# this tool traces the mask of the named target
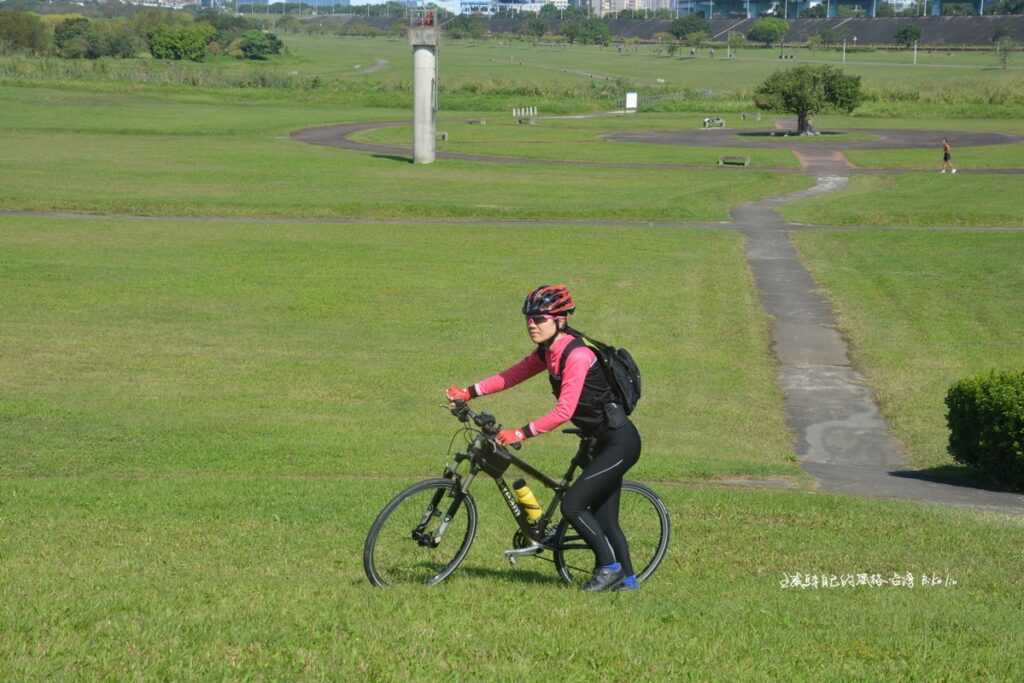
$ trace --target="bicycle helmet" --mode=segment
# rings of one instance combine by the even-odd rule
[[[527,295],[524,301],[522,309],[523,314],[528,316],[535,315],[566,316],[572,314],[575,310],[575,305],[571,295],[565,285],[557,284],[555,285],[544,285],[536,288]]]

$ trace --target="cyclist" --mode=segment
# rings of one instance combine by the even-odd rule
[[[622,590],[638,588],[630,560],[628,544],[619,524],[619,505],[623,476],[638,460],[641,448],[640,435],[615,398],[597,356],[568,324],[568,318],[576,309],[567,287],[557,284],[538,287],[528,294],[523,305],[528,335],[537,348],[516,364],[506,370],[465,388],[453,385],[446,392],[447,399],[468,401],[473,398],[503,391],[546,370],[557,402],[551,411],[520,428],[502,430],[497,437],[501,444],[512,444],[553,430],[569,420],[586,435],[597,438],[591,460],[565,494],[561,506],[562,513],[596,554],[596,565],[591,578],[580,587],[586,591]]]

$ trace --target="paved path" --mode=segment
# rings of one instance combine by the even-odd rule
[[[300,130],[289,134],[292,139],[310,144],[326,146],[368,153],[378,156],[411,162],[411,147],[361,142],[349,138],[354,133],[372,129],[411,126],[412,121],[389,121],[384,122],[331,125]],[[705,164],[624,162],[598,162],[557,159],[545,159],[437,151],[436,158],[505,164],[636,169],[662,169],[666,170],[691,169],[731,171],[739,167],[709,167]],[[761,169],[781,173],[801,173],[799,168],[779,168],[775,169]]]
[[[997,133],[944,133],[933,131],[915,131],[864,129],[858,131],[876,135],[874,140],[850,141],[830,141],[826,134],[812,140],[802,139],[796,142],[790,137],[769,135],[772,131],[709,129],[670,132],[648,131],[609,134],[603,138],[613,141],[687,145],[713,147],[788,148],[800,155],[818,155],[826,151],[833,153],[852,148],[868,148],[885,149],[927,147],[941,149],[942,136],[947,135],[955,146],[977,146],[1005,144],[1021,141],[1019,137]],[[411,162],[411,147],[390,145],[354,141],[350,136],[357,132],[380,128],[412,126],[411,120],[330,125],[304,129],[291,133],[290,138],[306,143],[357,151]],[[585,167],[653,169],[701,169],[707,171],[741,171],[749,169],[733,166],[710,167],[705,164],[579,161],[560,159],[546,159],[438,151],[437,158],[491,163]],[[858,168],[846,161],[846,174],[889,175],[928,171],[920,168]],[[958,171],[963,174],[1010,175],[1024,174],[1024,168],[962,168]],[[757,167],[761,171],[791,174],[807,170],[787,167]]]
[[[817,184],[808,190],[739,206],[731,212],[734,222],[746,233],[746,257],[753,272],[763,307],[772,318],[773,349],[779,361],[777,380],[783,392],[788,424],[793,432],[795,449],[805,470],[814,476],[823,490],[867,496],[909,499],[1024,514],[1024,495],[991,491],[928,480],[926,474],[908,469],[900,444],[892,437],[862,375],[852,367],[831,306],[801,261],[790,239],[789,228],[774,208],[786,202],[841,189],[848,183],[845,161],[831,156],[809,157],[807,170],[817,176]]]
[[[1020,137],[1002,133],[942,131],[937,130],[925,131],[894,129],[843,129],[845,133],[870,136],[870,139],[841,139],[826,130],[817,136],[799,137],[784,134],[779,128],[765,129],[736,129],[715,128],[671,131],[634,131],[614,133],[604,136],[607,140],[663,144],[711,147],[786,148],[795,150],[814,149],[844,150],[849,149],[899,149],[928,148],[941,150],[943,138],[947,138],[955,148],[1009,144],[1022,141]],[[776,123],[783,129],[794,130],[795,125],[782,120]]]

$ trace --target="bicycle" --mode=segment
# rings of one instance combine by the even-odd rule
[[[498,444],[495,437],[502,428],[488,412],[475,413],[465,402],[455,401],[447,406],[453,415],[466,426],[455,433],[467,433],[467,448],[454,456],[454,466],[446,463],[442,477],[421,481],[400,492],[383,508],[371,526],[364,545],[363,564],[368,580],[377,587],[409,582],[437,585],[447,579],[463,562],[476,535],[478,519],[477,504],[468,490],[480,471],[493,478],[518,527],[512,539],[512,548],[503,553],[512,566],[520,557],[534,557],[554,562],[559,577],[567,584],[580,583],[591,576],[593,551],[565,519],[555,516],[577,470],[588,463],[596,440],[573,428],[562,431],[581,436],[580,446],[563,478],[556,481]],[[630,544],[630,553],[639,583],[648,580],[664,559],[670,539],[670,519],[666,506],[652,489],[633,481],[623,481],[619,521]],[[539,519],[532,524],[502,475],[513,464],[554,493]],[[466,473],[458,472],[463,463],[469,463]],[[580,567],[589,559],[590,567]],[[554,558],[543,556],[549,551]]]

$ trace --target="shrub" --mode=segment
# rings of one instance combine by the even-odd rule
[[[989,374],[961,380],[951,387],[946,397],[947,421],[950,432],[948,451],[956,461],[981,470],[1000,483],[1017,490],[1024,490],[1024,372],[993,372]]]
[[[207,53],[207,46],[212,40],[216,33],[213,27],[205,23],[197,23],[190,25],[159,25],[147,35],[148,46],[153,57],[157,59],[202,61]]]
[[[54,43],[58,53],[64,58],[78,58],[95,57],[99,55],[90,55],[91,49],[90,42],[91,22],[85,17],[73,17],[62,21],[54,27]]]
[[[238,47],[244,59],[259,60],[266,60],[269,56],[280,54],[283,44],[273,33],[256,30],[252,30],[243,34]]]

